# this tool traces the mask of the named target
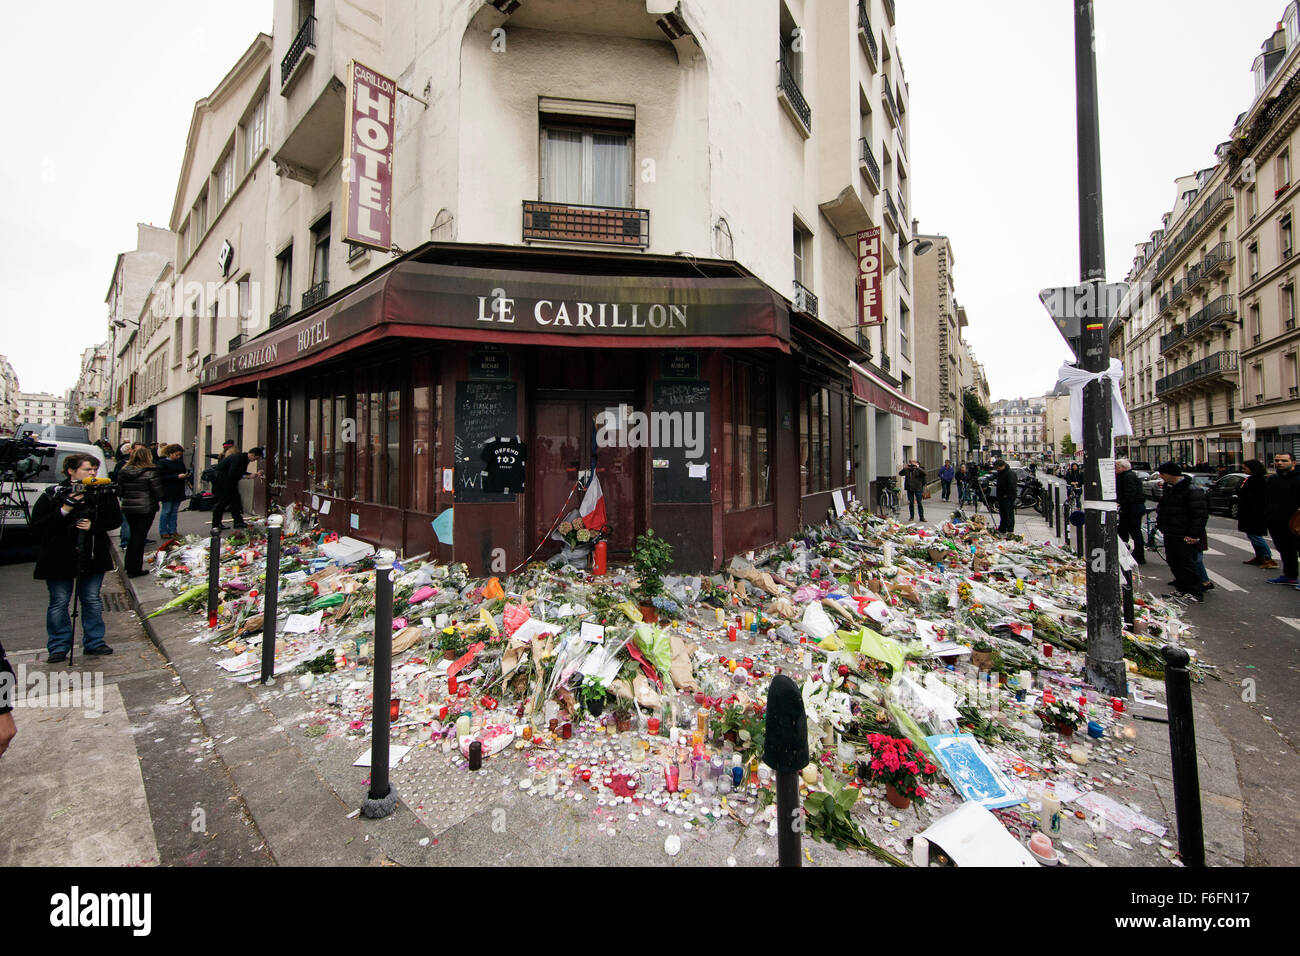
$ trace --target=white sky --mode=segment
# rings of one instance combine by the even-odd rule
[[[0,165],[0,287],[5,295],[0,347],[15,367],[22,390],[60,392],[76,383],[81,351],[106,337],[105,295],[117,253],[134,248],[136,221],[166,226],[194,102],[211,91],[260,31],[271,31],[270,0],[81,3],[12,5],[0,46],[8,74],[23,90],[9,99],[9,160]],[[1072,0],[897,0],[899,46],[910,89],[912,209],[924,232],[946,233],[954,242],[956,294],[971,318],[967,336],[987,372],[994,399],[1049,391],[1068,352],[1036,298],[1039,288],[1078,282]],[[1277,0],[1096,0],[1108,279],[1121,281],[1131,265],[1134,244],[1146,238],[1174,202],[1174,178],[1214,163],[1213,152],[1252,97],[1251,63],[1286,5]]]

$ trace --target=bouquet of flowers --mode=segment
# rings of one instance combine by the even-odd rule
[[[1077,701],[1068,697],[1063,698],[1056,698],[1042,707],[1041,714],[1043,721],[1059,727],[1067,726],[1074,730],[1084,722],[1084,715],[1080,706]]]
[[[593,529],[588,528],[580,518],[570,521],[562,522],[556,530],[564,539],[570,549],[575,549],[581,546],[591,545],[608,536],[608,527]]]
[[[867,778],[875,782],[891,785],[902,796],[921,801],[928,795],[923,785],[933,780],[937,774],[937,767],[908,738],[897,738],[883,734],[869,734],[866,739],[871,754],[869,760],[863,764]]]

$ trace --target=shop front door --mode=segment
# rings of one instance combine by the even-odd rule
[[[623,447],[598,447],[595,417],[605,410],[631,403],[631,394],[599,394],[539,399],[534,406],[534,419],[530,452],[533,471],[530,484],[532,547],[541,540],[561,512],[579,508],[584,493],[574,487],[580,478],[586,485],[594,469],[604,493],[611,555],[627,556],[632,550],[638,527],[636,503],[640,496],[639,449]],[[559,546],[550,543],[538,554],[541,559],[554,553]]]

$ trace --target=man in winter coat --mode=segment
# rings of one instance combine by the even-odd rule
[[[1300,508],[1300,473],[1296,471],[1294,455],[1284,452],[1277,452],[1274,458],[1275,473],[1269,477],[1265,486],[1265,518],[1273,541],[1279,552],[1284,570],[1280,576],[1269,579],[1269,583],[1297,585],[1297,551],[1300,546],[1300,541],[1290,528],[1290,521]]]
[[[1163,536],[1166,560],[1175,578],[1175,588],[1186,599],[1198,603],[1202,601],[1204,588],[1198,568],[1196,552],[1201,549],[1209,515],[1207,499],[1203,490],[1194,486],[1190,479],[1184,476],[1178,463],[1170,461],[1159,466],[1158,472],[1165,485],[1158,505],[1157,524]]]
[[[185,480],[191,476],[183,461],[183,448],[178,444],[169,444],[164,449],[164,457],[157,462],[157,470],[162,483],[162,490],[159,523],[159,533],[164,536],[177,534],[177,518],[180,502],[185,499]]]
[[[89,656],[111,654],[112,650],[106,643],[100,591],[104,574],[113,567],[112,547],[107,532],[119,526],[122,518],[118,499],[111,493],[90,494],[79,490],[73,484],[97,476],[98,462],[92,455],[73,454],[63,460],[64,480],[41,494],[32,510],[31,529],[40,542],[33,578],[46,581],[49,597],[46,619],[48,663],[59,663],[67,660],[74,638],[69,606],[75,588],[82,615],[84,652]],[[84,514],[94,504],[94,514]]]
[[[246,452],[234,452],[223,457],[216,465],[216,480],[214,484],[214,497],[212,517],[212,528],[221,528],[225,510],[230,510],[233,528],[246,528],[242,512],[239,481],[247,477],[248,464],[261,460],[264,450],[260,447],[255,447]]]
[[[143,568],[143,555],[150,527],[159,508],[163,487],[152,454],[147,446],[139,445],[133,451],[129,460],[117,474],[121,507],[130,531],[124,562],[128,577],[137,577],[148,573]]]
[[[1237,529],[1246,534],[1255,552],[1254,557],[1243,562],[1264,569],[1277,569],[1278,563],[1273,560],[1267,537],[1269,530],[1266,516],[1267,508],[1267,468],[1263,461],[1255,458],[1244,462],[1243,469],[1248,476],[1237,488]]]
[[[926,473],[920,466],[918,460],[911,460],[904,469],[898,473],[904,478],[903,483],[909,506],[909,521],[914,521],[918,512],[920,521],[925,521],[923,506],[924,492],[926,481]]]
[[[1146,509],[1142,483],[1138,475],[1132,471],[1130,460],[1120,458],[1115,461],[1116,481],[1116,490],[1119,513],[1118,535],[1129,545],[1138,564],[1145,564],[1142,530],[1143,519]]]
[[[939,477],[941,482],[942,492],[942,501],[949,501],[951,494],[951,488],[956,472],[950,460],[945,460],[944,464],[939,471]]]

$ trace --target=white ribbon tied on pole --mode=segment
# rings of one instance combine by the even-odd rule
[[[1087,383],[1110,378],[1112,383],[1110,388],[1112,420],[1112,435],[1132,435],[1132,426],[1123,402],[1120,386],[1123,374],[1122,363],[1117,359],[1111,358],[1109,369],[1099,372],[1090,372],[1068,364],[1062,364],[1058,374],[1058,383],[1066,385],[1070,391],[1070,406],[1069,410],[1071,437],[1079,447],[1083,447],[1083,392]]]

